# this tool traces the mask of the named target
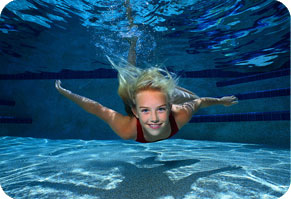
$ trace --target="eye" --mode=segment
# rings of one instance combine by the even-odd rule
[[[167,111],[166,110],[166,108],[165,107],[161,107],[157,110],[161,112]]]
[[[149,110],[147,109],[141,109],[141,112],[144,113],[148,113]]]

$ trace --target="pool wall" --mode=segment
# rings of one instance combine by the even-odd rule
[[[88,113],[75,104],[58,93],[54,86],[54,80],[1,80],[0,89],[0,99],[15,102],[15,106],[0,105],[1,115],[10,116],[20,119],[31,119],[31,123],[1,123],[0,130],[0,136],[24,136],[54,139],[119,139],[107,125],[95,116]],[[276,121],[251,121],[219,122],[198,122],[190,123],[181,129],[175,138],[188,139],[251,143],[266,144],[288,147],[290,143],[290,120],[278,120]],[[230,95],[255,91],[288,87],[289,83],[289,76],[281,77],[240,84],[223,87],[217,87],[215,83],[229,78],[181,78],[180,81],[181,86],[193,91],[202,97],[206,96],[211,97]],[[117,93],[118,82],[116,78],[110,79],[67,79],[62,81],[62,86],[74,92],[97,101],[106,106],[125,114],[122,102]],[[239,104],[230,107],[216,106],[201,109],[193,116],[202,115],[233,114],[255,112],[268,112],[289,110],[290,102],[290,95],[288,96],[259,98],[239,101]]]
[[[249,1],[250,5],[240,1],[231,8],[241,18],[233,20],[237,25],[229,22],[233,22],[228,9],[216,10],[209,8],[204,17],[196,9],[198,5],[193,5],[194,10],[184,14],[165,17],[170,23],[166,25],[175,29],[162,32],[152,30],[157,27],[146,23],[144,33],[141,38],[143,46],[138,52],[138,64],[148,60],[155,65],[161,63],[172,69],[191,73],[192,77],[181,74],[180,85],[202,97],[213,97],[267,91],[278,89],[289,90],[289,94],[282,96],[267,96],[241,100],[239,104],[229,107],[217,106],[199,110],[194,116],[194,120],[181,129],[174,138],[268,144],[276,146],[289,147],[290,141],[290,14],[285,7],[265,1],[256,3]],[[78,10],[80,4],[62,5],[63,11],[53,4],[30,2],[37,8],[29,7],[23,11],[16,5],[17,15],[10,9],[4,9],[2,13],[7,21],[1,33],[1,53],[0,92],[0,136],[38,137],[52,139],[119,139],[107,125],[94,116],[87,113],[75,104],[59,94],[54,87],[55,79],[62,79],[63,87],[99,102],[104,105],[125,114],[123,104],[117,94],[118,80],[109,73],[91,72],[102,68],[111,69],[105,57],[107,53],[126,57],[129,46],[118,30],[115,29],[120,16],[116,13],[104,12],[108,15],[91,15],[90,11],[98,11],[102,14],[104,10],[103,6],[94,7],[80,16]],[[240,72],[249,77],[242,81],[230,75],[218,75],[211,73],[203,76],[202,70]],[[251,77],[246,72],[256,72],[263,73],[269,71],[268,78]],[[289,118],[276,114],[281,111],[287,111]],[[108,22],[98,24],[98,20],[108,16]],[[223,121],[215,121],[217,114],[222,114]],[[197,116],[209,117],[203,121],[197,122]],[[201,20],[197,27],[196,21],[192,21],[193,16]],[[76,71],[70,74],[60,73],[67,70]],[[119,28],[125,28],[127,23],[121,23]],[[235,120],[233,114],[243,114]],[[269,113],[276,115],[269,120]],[[240,121],[243,117],[247,117],[247,121]],[[111,78],[104,78],[108,73]],[[28,15],[26,20],[20,18]]]

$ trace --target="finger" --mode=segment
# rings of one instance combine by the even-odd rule
[[[237,97],[233,96],[232,95],[232,100],[237,101],[239,99]]]
[[[60,88],[61,81],[60,80],[56,80],[55,84],[56,88]]]

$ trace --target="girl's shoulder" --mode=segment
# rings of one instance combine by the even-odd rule
[[[124,130],[127,135],[128,135],[127,139],[131,139],[135,140],[137,136],[137,127],[136,129],[137,123],[137,118],[133,116],[127,116],[129,117],[128,120],[128,124],[125,128]]]
[[[137,133],[136,128],[136,121],[137,121],[135,117],[127,116],[125,116],[121,114],[116,114],[115,117],[108,122],[109,125],[115,133],[123,139],[127,139],[126,140],[135,138]]]
[[[182,105],[173,104],[172,107],[171,112],[172,110],[172,114],[174,117],[179,129],[183,127],[183,126],[189,122],[192,117],[192,112],[190,111]]]

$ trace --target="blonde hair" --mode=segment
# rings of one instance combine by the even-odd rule
[[[112,65],[112,67],[118,71],[118,75],[119,83],[118,93],[122,100],[125,106],[125,110],[129,116],[135,116],[130,109],[136,106],[135,98],[137,93],[141,91],[150,89],[157,90],[164,92],[167,96],[170,104],[171,102],[172,96],[176,87],[178,81],[177,77],[166,70],[159,67],[150,67],[145,69],[141,69],[134,66],[130,64],[126,61],[122,59],[119,63],[119,65],[117,65],[107,56],[108,59]]]

